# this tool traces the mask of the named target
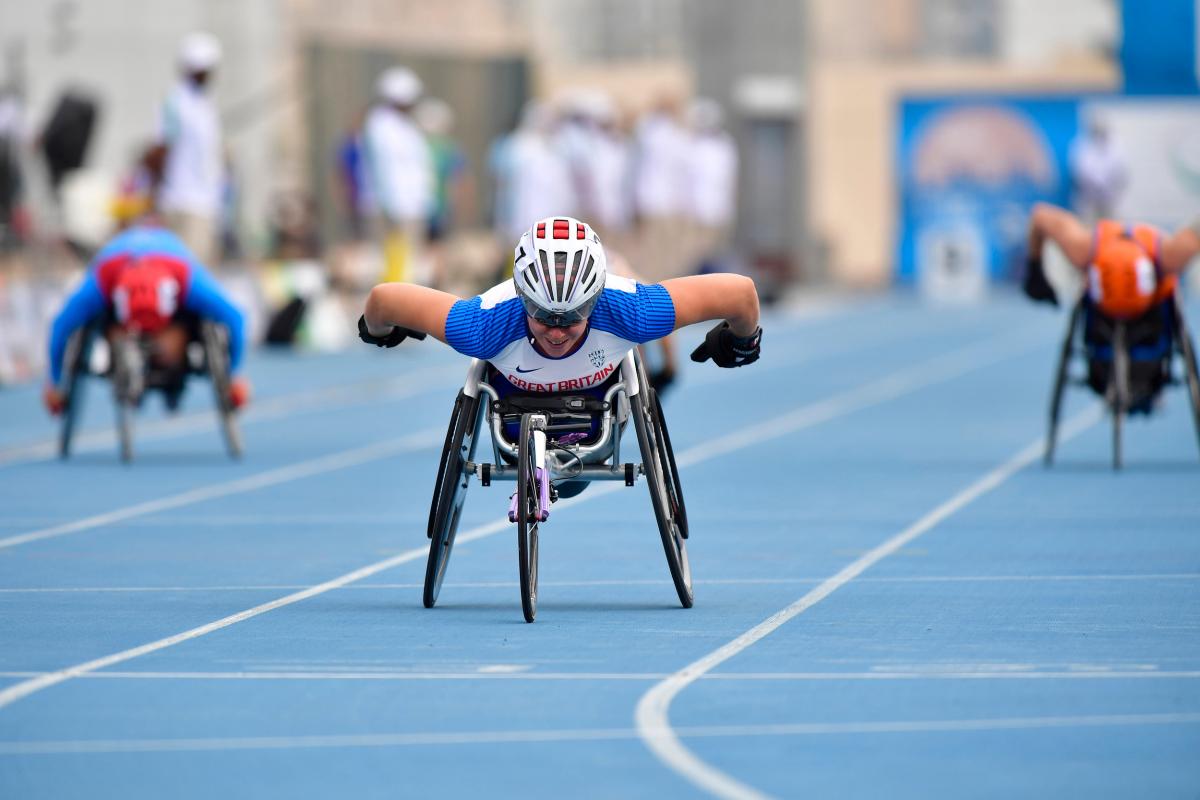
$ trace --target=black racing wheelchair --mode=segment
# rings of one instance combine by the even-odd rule
[[[1141,316],[1128,320],[1119,320],[1102,313],[1085,293],[1072,310],[1055,375],[1049,413],[1049,425],[1043,460],[1048,467],[1053,463],[1063,395],[1068,384],[1084,385],[1103,398],[1112,418],[1113,469],[1120,469],[1123,463],[1122,444],[1123,419],[1132,414],[1151,414],[1164,388],[1181,382],[1173,373],[1174,356],[1180,357],[1197,435],[1200,441],[1200,383],[1195,346],[1186,326],[1179,293],[1175,292],[1170,298],[1152,307]],[[1071,365],[1075,356],[1082,356],[1087,369],[1084,376],[1073,375]]]
[[[581,482],[612,480],[634,486],[639,475],[645,476],[668,566],[681,605],[689,609],[693,604],[692,580],[685,543],[689,531],[680,480],[660,401],[650,385],[640,354],[635,350],[626,355],[602,398],[564,395],[502,397],[487,380],[489,364],[473,359],[464,385],[455,400],[436,479],[427,528],[431,540],[425,576],[423,602],[426,609],[435,606],[448,565],[467,492],[474,478],[487,487],[494,481],[516,481],[516,491],[510,501],[508,519],[516,525],[522,614],[527,622],[534,622],[537,608],[539,527],[546,522],[562,487],[564,495]],[[629,416],[633,419],[642,463],[621,462],[620,438]],[[480,461],[475,457],[480,432],[485,423],[491,432],[493,462]],[[506,429],[515,428],[520,432],[514,441]]]
[[[133,416],[148,391],[163,392],[169,409],[178,402],[188,375],[205,375],[213,386],[219,423],[228,454],[235,459],[242,455],[242,440],[230,394],[231,376],[228,345],[228,332],[224,326],[207,320],[194,319],[190,322],[191,338],[188,346],[186,369],[168,370],[152,365],[149,340],[136,336],[104,337],[107,321],[99,321],[75,331],[68,341],[63,362],[64,366],[59,388],[64,398],[63,418],[59,441],[59,454],[64,460],[70,456],[73,438],[82,409],[87,377],[107,378],[111,385],[116,413],[116,428],[121,460],[127,463],[133,458]],[[93,369],[92,351],[98,339],[105,339],[108,346],[107,363],[100,369]]]

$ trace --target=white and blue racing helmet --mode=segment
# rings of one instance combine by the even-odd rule
[[[517,292],[528,314],[539,321],[552,326],[565,326],[581,321],[589,316],[605,284],[607,265],[605,253],[597,235],[589,225],[571,217],[550,217],[537,222],[523,234],[515,249],[513,278]]]

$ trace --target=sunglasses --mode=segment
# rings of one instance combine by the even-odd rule
[[[554,312],[539,307],[527,298],[522,298],[524,307],[528,315],[540,323],[549,327],[560,328],[566,328],[588,319],[591,311],[595,304],[596,297],[576,309],[564,312]]]

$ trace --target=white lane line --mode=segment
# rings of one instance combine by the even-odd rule
[[[652,682],[670,677],[669,673],[559,672],[410,671],[355,670],[311,671],[110,671],[89,673],[78,676],[81,680],[147,680],[230,681],[492,681],[560,682],[621,681]],[[1011,681],[1200,680],[1200,670],[1114,669],[1098,666],[1088,670],[1049,670],[1025,671],[1004,669],[984,670],[921,670],[846,672],[711,673],[700,676],[697,680],[726,682],[947,681],[996,680]],[[0,671],[0,678],[37,678],[53,673],[33,671]]]
[[[894,372],[882,378],[801,407],[791,412],[713,439],[677,456],[677,464],[682,467],[763,441],[767,441],[829,420],[833,418],[894,399],[934,383],[942,382],[980,368],[994,364],[1044,344],[1044,337],[1005,335],[980,341],[911,367]]]
[[[0,690],[0,709],[38,691],[70,679],[182,643],[285,606],[337,589],[393,567],[426,556],[427,547],[404,552],[312,587],[169,637],[57,671]],[[895,374],[909,377],[893,382],[888,378],[865,385],[862,390],[878,403],[904,393],[896,385],[904,385],[911,392],[992,363],[1002,358],[995,351],[989,359],[985,345],[1001,341],[999,352],[1014,355],[1011,337],[993,337],[923,363],[942,366],[936,369],[905,369]],[[715,449],[710,445],[700,445],[682,453],[678,459],[679,464],[694,464],[719,454],[747,446],[763,439],[776,439],[787,433],[837,417],[826,399],[776,418],[776,427],[751,426],[742,437],[735,434],[719,440],[723,445]],[[456,536],[456,543],[468,543],[511,528],[506,517]],[[559,509],[599,498],[625,487],[616,483],[606,483],[558,504]],[[843,413],[849,413],[872,404],[864,402],[851,391],[839,394],[845,404]],[[804,414],[806,408],[820,407],[820,414]],[[879,391],[881,383],[892,387],[886,392]],[[924,374],[923,380],[915,380],[913,374]],[[954,365],[954,369],[947,369],[946,364]]]
[[[1143,574],[951,576],[861,577],[859,583],[975,583],[1008,582],[1025,583],[1054,582],[1193,581],[1200,580],[1200,573],[1147,573]],[[152,593],[290,591],[307,588],[308,584],[256,584],[250,585],[177,586],[49,587],[18,587],[0,588],[0,594],[111,593]],[[569,588],[653,586],[671,585],[670,578],[657,579],[621,579],[540,581],[539,586]],[[825,578],[797,578],[694,579],[696,586],[801,585],[821,583]],[[424,587],[421,582],[401,583],[360,583],[343,587],[347,591],[409,590]],[[476,582],[445,582],[446,589],[511,588],[518,586],[518,581],[480,581]],[[395,518],[386,518],[387,522],[396,522]]]
[[[304,461],[285,467],[270,470],[243,478],[202,487],[166,497],[129,506],[71,522],[0,539],[0,549],[7,548],[96,528],[133,518],[221,497],[248,492],[392,456],[400,453],[435,446],[445,435],[427,430],[382,442]]]
[[[721,798],[767,798],[765,794],[718,770],[700,759],[687,749],[673,732],[669,719],[670,704],[679,693],[699,677],[748,648],[787,622],[818,603],[872,566],[922,535],[975,500],[999,486],[1030,463],[1042,456],[1044,444],[1039,438],[1011,458],[900,532],[856,560],[788,606],[720,648],[686,666],[652,688],[640,698],[635,710],[636,727],[650,751],[669,767],[697,787]],[[1070,419],[1062,428],[1060,441],[1064,442],[1096,423],[1102,415],[1100,404],[1095,404]]]
[[[307,390],[257,401],[246,408],[240,417],[241,425],[280,419],[305,413],[331,410],[399,400],[427,392],[452,388],[451,380],[456,377],[460,383],[465,370],[459,365],[452,367],[427,368],[409,373],[402,377]],[[208,409],[174,417],[145,421],[138,424],[136,434],[139,440],[167,440],[218,428],[214,410]],[[0,469],[15,464],[50,460],[58,457],[58,442],[55,439],[0,449]],[[108,428],[78,433],[73,441],[74,452],[85,452],[117,446],[115,429]]]
[[[165,739],[0,741],[0,756],[258,750],[507,744],[592,741],[630,740],[642,737],[642,732],[631,728],[396,733],[298,736]],[[678,733],[689,738],[727,738],[789,736],[821,736],[855,734],[885,734],[998,731],[1106,727],[1134,727],[1200,724],[1200,713],[1148,713],[1130,714],[995,718],[915,721],[875,721],[832,723],[809,723],[744,726],[702,726],[681,728]]]

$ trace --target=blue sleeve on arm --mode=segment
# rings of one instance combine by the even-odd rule
[[[512,342],[526,335],[524,308],[518,298],[508,299],[491,308],[482,309],[482,298],[478,296],[469,300],[458,300],[452,307],[446,321],[446,340],[451,347],[461,354],[482,359],[492,358]]]
[[[97,317],[106,308],[106,301],[101,291],[94,272],[89,272],[82,283],[68,299],[52,325],[49,348],[50,378],[56,386],[61,379],[64,353],[71,335]]]
[[[638,284],[634,293],[605,288],[591,316],[592,326],[632,342],[643,343],[667,336],[675,329],[675,308],[667,290],[659,284]]]
[[[190,285],[184,305],[204,318],[224,325],[229,330],[230,363],[232,372],[236,372],[241,363],[245,340],[243,315],[226,297],[210,274],[206,271],[193,265]]]

